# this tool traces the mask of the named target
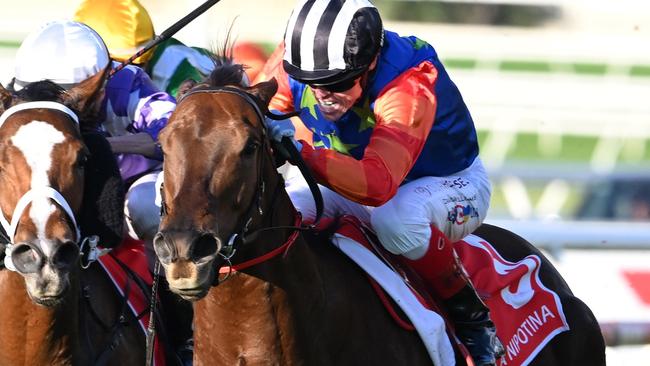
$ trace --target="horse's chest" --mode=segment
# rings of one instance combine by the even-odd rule
[[[199,360],[198,365],[218,364],[239,365],[298,365],[295,361],[295,348],[293,318],[288,310],[286,295],[278,288],[256,278],[241,274],[237,274],[223,284],[212,289],[205,298],[195,303],[194,316],[195,358]]]

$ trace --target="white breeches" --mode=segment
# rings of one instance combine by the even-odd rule
[[[345,214],[353,215],[373,228],[383,246],[392,253],[406,256],[411,259],[418,259],[426,253],[431,235],[431,225],[435,226],[452,241],[457,241],[474,231],[484,220],[489,206],[491,191],[490,183],[481,161],[478,157],[469,168],[447,177],[422,177],[407,183],[399,187],[395,196],[380,207],[365,206],[347,199],[323,186],[319,186],[324,198],[324,217],[335,217]],[[305,219],[314,219],[316,212],[314,201],[306,183],[300,174],[287,179],[286,189],[296,209],[301,212]]]
[[[129,237],[130,236],[135,239],[146,240],[152,240],[158,230],[160,219],[160,206],[155,204],[156,194],[156,180],[161,171],[157,171],[145,175],[136,180],[130,187],[126,195],[126,200],[124,209]]]

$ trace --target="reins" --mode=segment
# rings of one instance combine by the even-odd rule
[[[305,227],[300,226],[302,220],[300,215],[296,214],[296,226],[279,226],[260,229],[258,232],[266,230],[283,229],[293,229],[292,233],[283,244],[267,253],[258,257],[233,265],[219,267],[219,273],[226,273],[230,274],[234,271],[240,271],[267,261],[281,254],[286,255],[298,237],[300,231],[309,229]]]

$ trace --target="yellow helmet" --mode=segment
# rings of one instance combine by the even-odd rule
[[[120,61],[124,61],[133,55],[155,36],[153,25],[150,16],[144,7],[136,0],[83,0],[75,13],[74,20],[85,23],[99,33],[106,44],[113,59]],[[152,55],[153,49],[133,61],[138,64],[145,64]]]

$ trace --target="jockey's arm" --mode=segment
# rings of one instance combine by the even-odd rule
[[[176,103],[173,97],[154,86],[151,80],[142,69],[132,66],[127,66],[109,81],[107,88],[107,113],[104,127],[109,131],[116,131],[111,138],[111,144],[115,153],[133,153],[157,160],[162,160],[162,154],[156,144],[159,133],[166,124],[175,107]],[[148,139],[143,136],[131,137],[143,133],[148,135]],[[144,146],[137,147],[133,145],[141,142]]]
[[[325,149],[315,149],[307,143],[303,143],[302,156],[311,169],[319,183],[324,185],[351,200],[365,205],[380,206],[394,196],[398,188],[412,168],[423,148],[433,124],[437,105],[437,99],[434,93],[434,88],[437,77],[437,70],[432,63],[425,61],[402,74],[385,87],[376,100],[374,110],[376,124],[363,156],[360,160],[333,150]]]
[[[119,154],[139,154],[151,159],[160,159],[160,152],[157,144],[150,135],[144,132],[134,134],[111,137],[107,138],[114,153]]]

